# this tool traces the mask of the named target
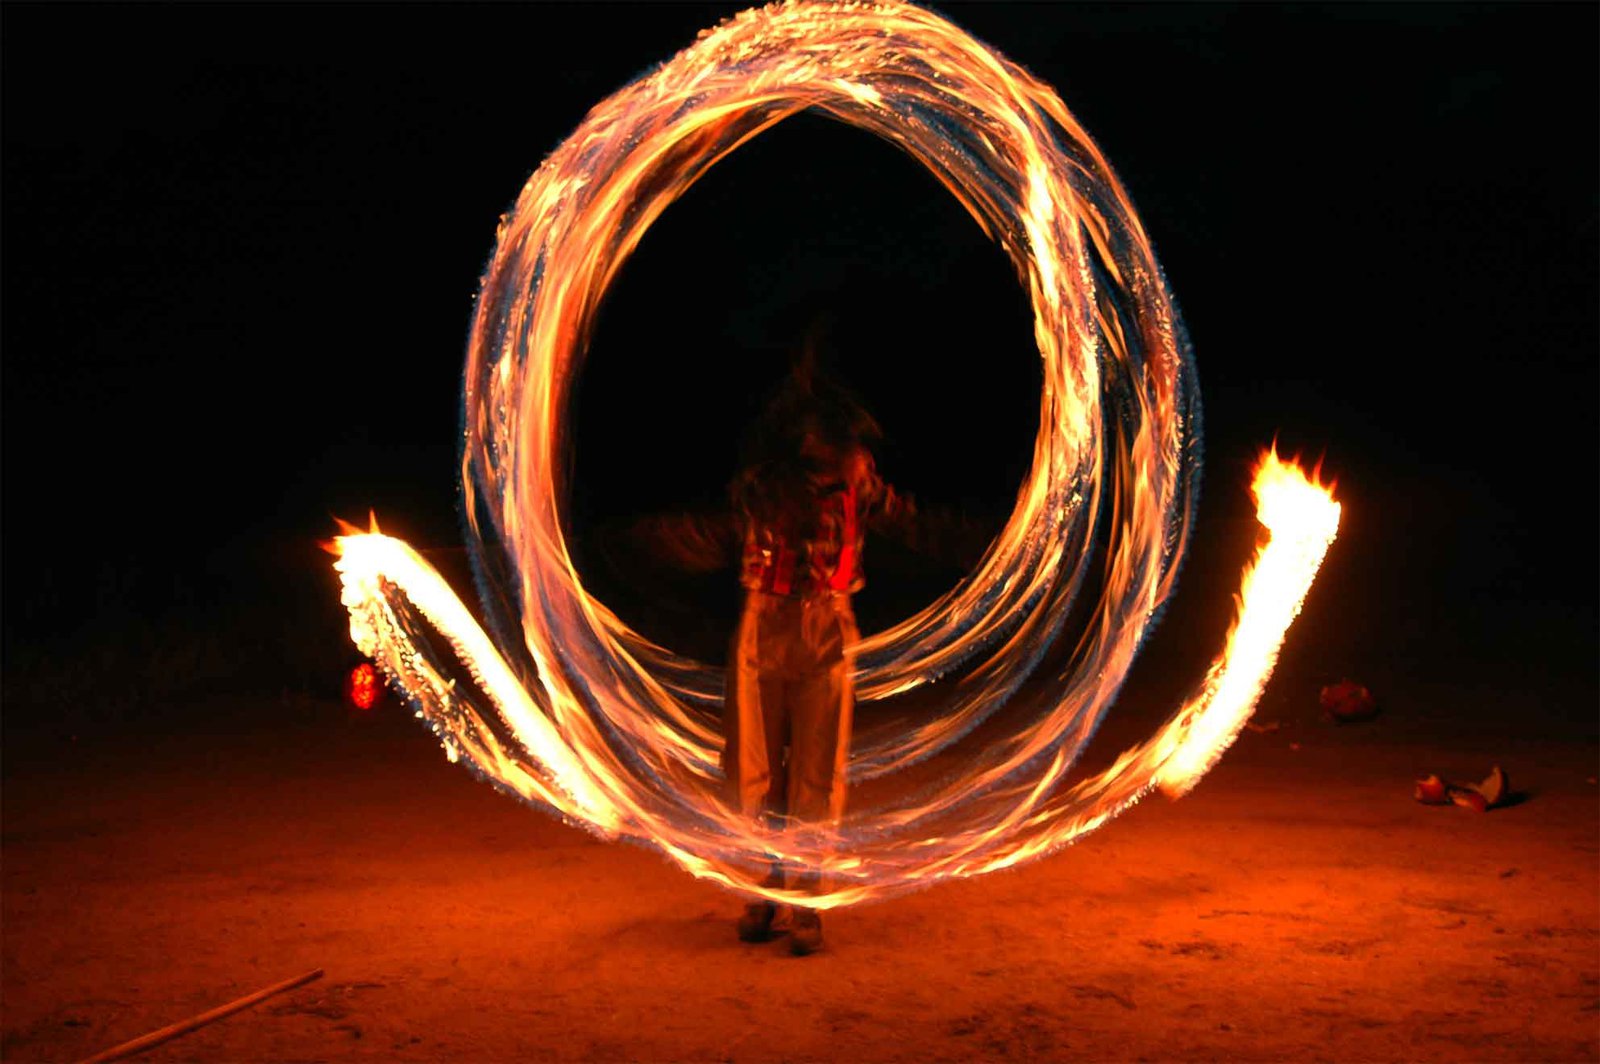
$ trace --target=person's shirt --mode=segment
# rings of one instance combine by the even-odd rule
[[[803,511],[764,517],[746,508],[742,513],[741,583],[747,590],[782,596],[809,597],[832,594],[852,594],[865,585],[863,551],[868,530],[908,539],[914,535],[915,505],[911,497],[899,492],[879,477],[869,452],[857,448],[835,467],[810,474],[798,508]]]

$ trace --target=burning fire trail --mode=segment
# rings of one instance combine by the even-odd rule
[[[740,13],[596,107],[530,179],[502,226],[477,304],[466,367],[463,484],[488,634],[414,550],[377,532],[340,535],[338,567],[355,640],[407,694],[448,751],[497,786],[601,834],[649,842],[693,874],[773,899],[828,909],[1014,864],[1070,843],[1154,787],[1184,794],[1233,740],[1250,713],[1337,526],[1339,505],[1296,467],[1266,455],[1255,479],[1258,513],[1271,538],[1245,577],[1237,622],[1200,688],[1156,735],[1095,777],[1065,786],[1071,768],[1123,683],[1136,651],[1171,592],[1188,534],[1199,473],[1199,406],[1187,339],[1146,235],[1111,167],[1050,88],[936,15],[906,3],[793,2]],[[600,296],[652,221],[716,161],[782,119],[810,107],[880,135],[926,164],[1010,257],[1033,302],[1044,380],[1033,463],[1010,520],[972,575],[924,611],[861,643],[856,681],[859,699],[887,698],[964,667],[941,714],[909,731],[862,731],[852,753],[852,778],[881,776],[950,747],[1000,707],[1028,676],[1061,628],[1087,573],[1090,538],[1108,513],[1109,539],[1093,624],[1040,716],[966,760],[962,773],[893,813],[851,816],[837,829],[756,826],[730,811],[717,796],[721,672],[645,641],[585,591],[567,548],[562,512],[566,406]],[[761,886],[770,855],[799,870],[827,869],[833,889],[813,898]],[[458,685],[427,632],[442,633],[477,689]]]

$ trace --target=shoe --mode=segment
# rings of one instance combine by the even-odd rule
[[[773,936],[772,926],[776,911],[776,907],[773,903],[764,901],[748,904],[737,925],[738,936],[741,941],[753,943],[769,941]]]
[[[789,938],[790,953],[796,956],[804,956],[819,951],[823,946],[820,913],[813,909],[797,907],[794,912]]]

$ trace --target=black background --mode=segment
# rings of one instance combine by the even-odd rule
[[[3,9],[4,619],[7,701],[39,695],[38,676],[95,702],[206,683],[312,686],[343,645],[335,583],[315,541],[375,508],[385,529],[444,553],[458,546],[455,454],[465,330],[496,222],[534,167],[602,97],[669,56],[738,5],[255,6],[9,5]],[[1251,455],[1270,440],[1324,459],[1347,502],[1344,590],[1368,604],[1374,646],[1427,638],[1429,617],[1452,617],[1459,649],[1511,648],[1593,683],[1596,624],[1596,21],[1594,5],[943,5],[943,13],[1053,85],[1110,156],[1138,206],[1187,319],[1199,362],[1209,452],[1201,534],[1243,511]],[[582,528],[716,499],[744,422],[809,330],[886,424],[885,471],[921,496],[999,522],[1023,474],[1036,421],[1038,376],[1028,306],[1004,257],[918,165],[862,132],[803,116],[742,148],[662,217],[607,298],[580,390],[574,521]]]

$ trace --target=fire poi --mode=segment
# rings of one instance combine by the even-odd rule
[[[749,895],[824,910],[1011,866],[1069,844],[1155,788],[1185,794],[1240,733],[1337,528],[1340,509],[1328,490],[1272,452],[1263,457],[1252,489],[1269,538],[1244,576],[1234,628],[1196,690],[1152,737],[1088,779],[1068,775],[1124,682],[1140,644],[1172,592],[1190,528],[1200,470],[1199,402],[1189,343],[1144,229],[1106,159],[1050,87],[936,14],[909,4],[798,1],[741,12],[597,106],[531,177],[502,223],[477,301],[465,367],[464,505],[487,631],[433,569],[405,543],[374,531],[339,536],[337,564],[354,640],[405,693],[447,751],[497,787],[604,837],[650,844],[689,872]],[[1032,464],[1008,521],[973,573],[923,611],[861,641],[854,680],[858,700],[884,699],[963,668],[937,713],[910,729],[858,731],[849,764],[852,781],[886,775],[947,749],[1005,704],[1059,633],[1087,573],[1096,526],[1109,527],[1093,622],[1040,712],[900,809],[847,815],[836,831],[805,824],[765,828],[730,811],[718,792],[722,671],[645,640],[586,592],[568,550],[562,510],[567,404],[601,295],[651,223],[719,159],[785,118],[809,108],[884,137],[928,167],[1010,257],[1031,299],[1044,380]],[[796,870],[827,870],[829,889],[817,895],[763,885],[770,855]]]

